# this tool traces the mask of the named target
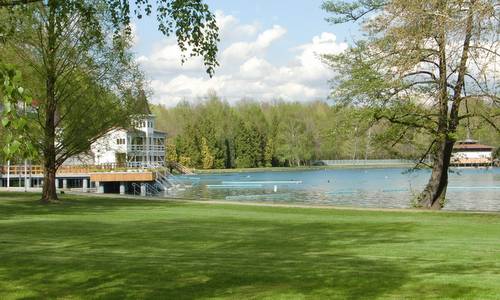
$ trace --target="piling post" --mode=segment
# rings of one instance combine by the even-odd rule
[[[124,182],[120,182],[120,187],[119,189],[120,195],[125,195],[125,184]]]
[[[88,190],[88,181],[85,177],[82,182],[82,192],[86,193]]]

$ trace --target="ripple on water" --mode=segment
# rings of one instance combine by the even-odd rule
[[[233,173],[201,175],[196,177],[196,183],[193,187],[177,193],[176,197],[187,198],[201,198],[234,201],[288,203],[378,208],[407,208],[411,206],[411,201],[425,185],[430,175],[430,171],[424,170],[408,173],[406,169],[400,168],[387,168],[385,169],[353,169],[331,170],[310,170],[275,172]],[[446,210],[467,210],[500,211],[500,168],[490,169],[461,169],[450,174]]]

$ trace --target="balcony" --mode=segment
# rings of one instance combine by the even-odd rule
[[[136,145],[132,144],[134,145],[129,145],[128,149],[127,147],[127,152],[147,152],[145,151],[154,152],[164,152],[165,150],[165,146],[163,145],[148,145],[150,146],[142,145]]]

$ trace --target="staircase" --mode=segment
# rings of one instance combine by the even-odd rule
[[[186,189],[186,186],[182,182],[178,180],[169,172],[169,168],[175,169],[175,170],[184,175],[194,175],[194,173],[188,168],[176,162],[167,162],[168,167],[155,163],[150,163],[142,166],[154,172],[155,183],[145,183],[146,195],[150,196],[154,196],[162,194],[167,195],[173,193],[176,191],[181,191]],[[138,190],[140,194],[140,186],[136,184],[133,184],[133,189],[135,195]]]
[[[166,169],[156,169],[155,172],[155,186],[161,191],[165,193],[163,194],[168,194],[171,192],[185,190],[185,185],[181,182],[175,179],[175,177]]]
[[[177,162],[173,161],[169,161],[165,164],[169,167],[173,169],[174,169],[181,174],[186,175],[195,175],[195,173],[191,170],[193,169],[188,168],[185,166]]]
[[[145,188],[145,196],[157,196],[162,192],[161,187],[156,184],[142,183],[142,184]],[[136,195],[141,195],[141,185],[136,183],[132,183],[133,194]]]

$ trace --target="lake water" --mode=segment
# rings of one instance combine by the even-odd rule
[[[211,199],[235,201],[286,203],[381,208],[406,208],[411,207],[411,200],[422,190],[430,176],[430,170],[422,170],[410,172],[403,168],[387,168],[371,169],[333,169],[295,170],[279,172],[255,172],[227,173],[191,176],[177,176],[176,180],[193,186],[183,191],[176,192],[175,196],[180,198],[203,199]],[[446,210],[454,210],[500,211],[500,168],[488,169],[454,169],[450,175],[447,196]]]

